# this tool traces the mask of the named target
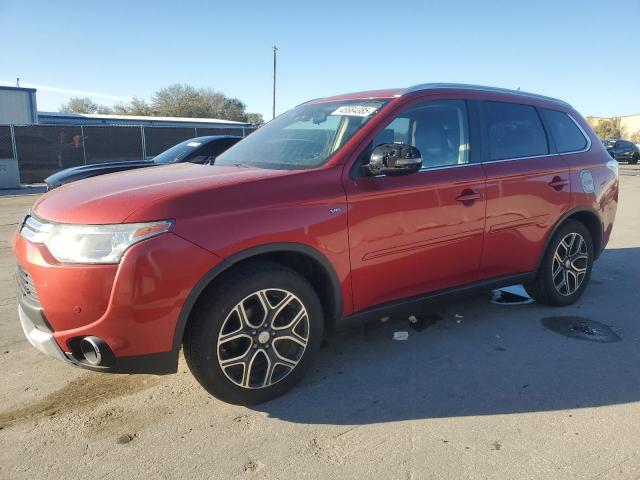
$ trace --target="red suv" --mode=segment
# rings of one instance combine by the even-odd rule
[[[68,185],[44,195],[25,218],[13,240],[18,263],[19,317],[29,341],[48,355],[94,371],[162,374],[176,372],[180,347],[195,378],[213,395],[231,403],[252,404],[268,400],[290,389],[302,377],[319,348],[324,331],[394,314],[415,312],[434,299],[522,282],[535,300],[548,305],[571,305],[585,292],[593,262],[607,245],[617,208],[618,168],[585,120],[566,102],[528,93],[466,85],[428,84],[402,89],[360,92],[310,101],[284,113],[218,157],[214,166],[181,164],[109,175]]]

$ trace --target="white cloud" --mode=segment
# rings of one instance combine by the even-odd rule
[[[101,99],[126,102],[132,99],[129,97],[119,96],[101,93],[79,90],[70,89],[41,85],[25,83],[20,82],[20,86],[27,88],[34,88],[40,91],[52,92],[57,93]],[[11,86],[15,86],[15,81],[12,82],[8,81],[0,80],[0,85]]]

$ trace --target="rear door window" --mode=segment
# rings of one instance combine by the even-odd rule
[[[542,108],[540,111],[545,120],[555,143],[558,153],[564,153],[580,151],[586,148],[588,141],[580,129],[569,115],[564,112]]]
[[[482,101],[485,127],[487,134],[490,160],[502,160],[545,155],[549,153],[547,138],[540,119],[534,107],[529,105],[513,103],[489,101]]]

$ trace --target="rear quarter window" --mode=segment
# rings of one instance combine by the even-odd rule
[[[558,153],[563,153],[574,152],[583,150],[587,147],[588,141],[580,129],[569,115],[564,112],[542,108],[540,111],[546,122],[556,146]]]
[[[549,153],[546,135],[540,119],[534,107],[529,105],[513,103],[489,101],[482,101],[485,125],[489,146],[489,160],[500,160],[545,155]]]

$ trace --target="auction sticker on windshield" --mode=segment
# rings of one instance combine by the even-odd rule
[[[362,117],[366,117],[370,115],[375,112],[378,108],[377,106],[355,105],[343,105],[336,109],[331,115],[354,116]]]

